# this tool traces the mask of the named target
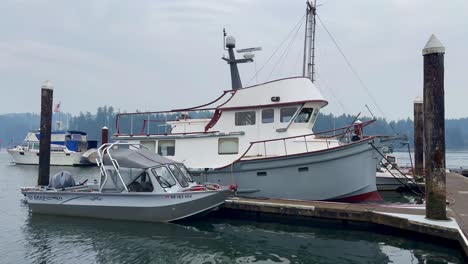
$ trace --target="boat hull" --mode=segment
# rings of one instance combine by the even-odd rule
[[[380,201],[382,197],[377,193],[375,166],[377,158],[371,145],[373,140],[369,139],[350,144],[324,150],[287,156],[236,161],[230,166],[219,170],[209,171],[201,174],[199,180],[218,183],[222,185],[233,184],[238,184],[238,195],[242,196],[307,200],[330,200],[348,202]]]
[[[74,152],[70,153],[60,152],[51,152],[50,157],[50,165],[55,166],[72,166],[80,164],[81,156],[82,152]],[[39,152],[33,151],[21,151],[14,149],[9,149],[8,152],[11,157],[16,164],[23,165],[39,165]]]
[[[57,192],[43,191],[22,191],[29,206],[31,211],[36,214],[46,214],[120,220],[155,222],[170,222],[207,212],[216,208],[223,203],[231,191],[226,189],[212,191],[196,192],[166,193],[162,194],[152,193],[112,193],[90,192],[79,192],[61,191]]]
[[[414,187],[414,183],[407,179],[412,179],[412,177],[410,176],[402,176],[398,173],[394,173],[395,176],[394,176],[387,172],[377,172],[376,175],[376,182],[378,190],[383,191],[393,191],[398,190],[407,186]]]

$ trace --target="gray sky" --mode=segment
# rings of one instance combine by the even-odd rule
[[[222,90],[230,89],[230,78],[228,65],[220,59],[224,52],[222,48],[222,27],[237,38],[237,48],[262,46],[263,50],[256,54],[256,63],[239,65],[244,85],[301,74],[302,62],[303,24],[295,38],[293,28],[305,13],[305,0],[288,1],[274,0],[212,0],[198,1],[178,0],[166,1],[148,0],[130,1],[104,0],[56,1],[34,0],[2,0],[0,22],[0,74],[2,96],[0,113],[19,112],[40,112],[40,87],[44,80],[51,79],[54,85],[54,99],[62,101],[62,110],[76,114],[80,111],[95,111],[98,106],[111,105],[122,110],[165,110],[201,104],[217,97]],[[435,33],[446,47],[445,65],[446,117],[453,118],[468,116],[467,98],[468,94],[467,46],[468,36],[468,1],[460,0],[435,1],[431,0],[320,0],[318,14],[370,91],[378,106],[374,102],[350,70],[320,23],[317,30],[317,59],[318,85],[329,104],[323,112],[356,114],[360,111],[367,115],[366,103],[376,115],[392,119],[411,117],[414,97],[422,95],[422,59],[421,50],[431,34]],[[265,62],[291,31],[290,37],[269,63]],[[262,67],[256,79],[253,74]]]

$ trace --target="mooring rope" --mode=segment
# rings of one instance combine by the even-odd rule
[[[398,167],[394,166],[393,167],[404,177],[414,185],[416,186],[419,192],[420,193],[415,192],[413,188],[409,185],[406,183],[404,183],[390,171],[390,169],[385,166],[384,166],[391,175],[401,183],[401,184],[405,186],[414,193],[418,195],[424,195],[425,193],[414,180],[407,177]],[[369,144],[382,156],[382,158],[390,164],[392,163],[387,159],[383,153],[381,153],[379,149],[372,143]]]

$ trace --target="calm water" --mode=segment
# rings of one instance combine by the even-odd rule
[[[31,215],[19,192],[21,186],[34,186],[37,178],[37,166],[14,166],[9,164],[8,155],[1,151],[0,156],[0,257],[0,263],[464,263],[459,251],[421,241],[370,232],[342,229],[253,222],[249,221],[230,220],[208,217],[182,224],[161,224],[126,222],[90,219]],[[96,172],[96,168],[65,168],[82,180]],[[52,167],[52,172],[57,172],[63,168]]]
[[[446,167],[451,169],[452,168],[458,168],[462,167],[464,168],[468,168],[468,150],[447,150],[446,153]],[[406,152],[400,151],[396,151],[391,155],[395,155],[397,158],[397,162],[399,165],[406,166],[411,166],[411,163],[410,158],[407,151]],[[414,163],[414,153],[412,152],[411,158],[413,163]]]

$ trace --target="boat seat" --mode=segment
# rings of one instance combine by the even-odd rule
[[[134,181],[136,182],[133,182],[127,186],[129,192],[142,192],[144,191],[143,189],[143,185],[142,187],[141,183]]]
[[[153,189],[153,185],[149,182],[144,182],[141,184],[142,190],[142,192],[152,192],[154,188]]]

